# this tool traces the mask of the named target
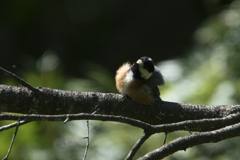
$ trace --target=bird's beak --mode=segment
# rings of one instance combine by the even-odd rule
[[[144,64],[143,63],[141,59],[139,59],[136,63],[140,65]]]

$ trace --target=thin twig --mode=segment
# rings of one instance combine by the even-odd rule
[[[87,139],[86,147],[83,160],[86,160],[88,150],[89,146],[89,120],[86,121],[87,125],[87,137],[82,138],[85,139]],[[96,109],[98,110],[96,110],[91,114],[95,114],[99,109]]]
[[[0,131],[3,131],[14,127],[18,125],[19,126],[23,125],[24,124],[31,122],[29,121],[20,121],[19,125],[18,122],[15,122],[11,124],[0,127]]]
[[[39,90],[28,83],[21,78],[7,70],[2,68],[3,67],[0,67],[0,71],[6,75],[12,78],[18,82],[23,86],[27,87],[29,89],[37,95],[40,95],[41,94],[40,90]]]
[[[62,121],[66,120],[67,115],[69,119],[74,120],[95,120],[108,121],[112,121],[125,123],[138,127],[142,128],[146,128],[146,129],[151,127],[151,125],[147,123],[141,121],[126,117],[111,115],[90,114],[89,114],[81,113],[80,114],[76,114],[58,115],[38,115],[34,114],[28,115],[24,115],[6,114],[0,114],[0,120],[17,120],[19,116],[22,119],[29,121]]]
[[[87,137],[82,138],[85,139],[87,139],[86,147],[83,160],[86,160],[88,150],[90,142],[89,144],[89,120],[86,121],[87,125]],[[95,114],[98,110],[99,109],[95,110],[92,114]]]
[[[69,121],[69,117],[68,114],[65,120],[64,119],[64,124]]]
[[[164,138],[163,145],[165,145],[167,137],[167,132],[165,132],[165,137]]]
[[[93,112],[91,113],[94,114],[100,110],[98,109],[97,109]]]
[[[190,134],[191,134],[193,133],[189,130],[187,126],[185,126],[185,127]]]
[[[125,159],[126,160],[132,160],[132,159],[138,150],[142,145],[152,134],[149,133],[149,134],[144,131],[144,133],[142,137],[138,140],[132,148],[129,153]]]
[[[84,139],[87,139],[86,147],[83,160],[86,160],[88,150],[89,146],[89,121],[88,120],[86,121],[87,125],[87,137],[84,137]]]
[[[96,106],[95,104],[95,111],[91,113],[94,114],[100,110],[101,109],[97,107],[99,107],[98,103]]]
[[[3,158],[3,160],[7,160],[12,148],[13,144],[14,141],[17,133],[20,122],[20,118],[19,117],[17,124],[14,135],[13,136],[10,147],[9,148],[7,155]]]

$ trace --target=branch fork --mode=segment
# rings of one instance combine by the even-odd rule
[[[163,146],[139,158],[139,160],[148,160],[161,159],[179,150],[183,150],[196,145],[204,143],[217,142],[229,138],[235,137],[240,135],[240,105],[236,105],[228,106],[224,105],[220,106],[209,106],[186,104],[161,101],[154,106],[148,107],[136,103],[122,95],[110,93],[102,93],[67,91],[53,89],[42,87],[35,88],[16,75],[0,67],[0,71],[18,81],[23,87],[0,85],[0,112],[6,112],[21,113],[21,115],[9,114],[0,114],[0,120],[18,120],[16,122],[6,126],[0,127],[0,131],[2,131],[16,126],[16,130],[8,153],[5,159],[8,157],[19,126],[27,123],[31,121],[62,121],[65,123],[71,120],[87,120],[87,124],[88,132],[86,137],[87,141],[84,159],[86,159],[89,143],[89,120],[111,121],[129,124],[143,129],[143,135],[135,144],[130,151],[125,160],[131,160],[141,146],[152,134],[165,132],[165,136]],[[191,135],[176,139],[166,145],[167,134],[180,130],[187,130]],[[192,134],[192,131],[201,132]]]

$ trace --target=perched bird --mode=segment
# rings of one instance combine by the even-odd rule
[[[125,94],[127,95],[133,100],[139,103],[146,105],[151,105],[153,104],[155,100],[160,99],[159,94],[160,96],[160,93],[158,87],[164,84],[164,80],[162,75],[158,68],[155,66],[151,58],[145,56],[140,58],[137,62],[135,62],[131,65],[129,62],[125,63],[117,70],[115,79],[116,81],[116,86],[118,90],[121,94]]]

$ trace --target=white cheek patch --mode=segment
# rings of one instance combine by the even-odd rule
[[[144,69],[143,67],[143,63],[141,59],[140,58],[137,62],[139,65],[139,70],[141,74],[141,77],[145,79],[149,79],[152,75],[152,73],[149,73],[148,70]],[[147,59],[150,61],[152,61],[152,59],[150,58]]]
[[[141,77],[145,79],[149,79],[152,75],[152,73],[149,73],[148,70],[145,69],[141,67],[139,67],[140,73],[141,73]]]

